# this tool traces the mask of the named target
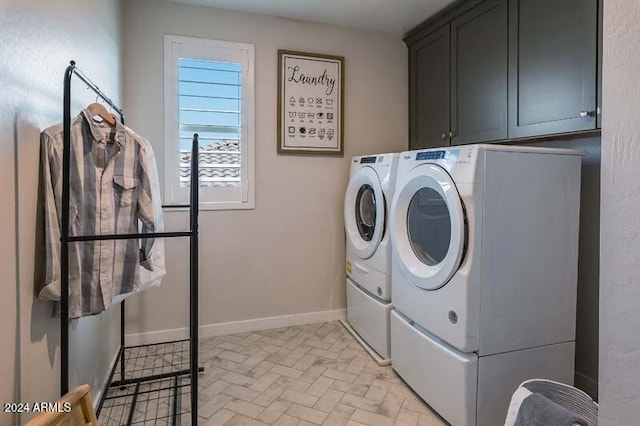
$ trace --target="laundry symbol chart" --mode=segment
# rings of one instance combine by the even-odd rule
[[[284,98],[289,102],[281,109],[281,115],[283,134],[287,144],[298,144],[304,147],[310,145],[333,147],[341,138],[338,132],[340,123],[339,108],[339,100],[332,96],[328,97],[323,93],[314,94],[310,96],[313,92],[301,93],[287,93]]]

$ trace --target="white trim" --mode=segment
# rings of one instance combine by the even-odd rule
[[[200,338],[205,338],[254,331],[330,321],[346,320],[346,309],[333,310],[305,313],[271,317],[214,324],[205,325],[201,325],[199,329],[199,334]],[[130,334],[126,335],[126,346],[146,344],[151,344],[184,339],[189,337],[189,328],[173,329],[156,331],[144,333]]]
[[[214,57],[218,60],[227,59],[242,63],[242,139],[241,160],[242,185],[239,189],[222,187],[200,189],[200,210],[211,210],[255,209],[255,54],[255,48],[253,44],[188,37],[164,35],[164,191],[164,199],[169,204],[183,204],[188,202],[189,189],[181,187],[178,173],[180,144],[173,146],[167,141],[178,140],[179,132],[177,78],[177,66],[180,55],[185,54],[188,58],[208,60]]]
[[[362,338],[359,335],[353,328],[346,320],[340,319],[339,321],[345,328],[356,340],[363,348],[374,360],[378,365],[382,366],[386,366],[391,365],[391,359],[387,359],[383,358]]]

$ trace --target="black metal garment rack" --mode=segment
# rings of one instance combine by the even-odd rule
[[[93,241],[156,238],[190,237],[190,304],[189,339],[152,345],[144,345],[133,347],[125,347],[125,303],[121,301],[120,349],[98,406],[99,415],[109,390],[115,388],[117,389],[115,398],[125,398],[130,404],[127,414],[121,417],[120,423],[132,424],[135,419],[136,402],[140,394],[145,393],[147,400],[152,392],[165,392],[173,407],[172,413],[162,414],[162,418],[168,424],[177,424],[179,415],[179,393],[186,385],[182,383],[183,378],[188,378],[190,385],[190,404],[191,424],[196,426],[198,417],[198,372],[204,370],[198,367],[198,208],[199,204],[198,153],[198,135],[194,134],[191,155],[190,201],[188,205],[162,206],[166,208],[189,208],[190,216],[190,226],[189,231],[69,236],[69,193],[71,146],[71,82],[74,75],[87,85],[99,97],[119,114],[122,123],[124,124],[124,112],[83,73],[76,66],[75,61],[71,61],[65,72],[64,81],[62,200],[61,217],[61,313],[60,317],[61,339],[61,396],[69,392],[69,244],[85,241]],[[171,360],[169,368],[163,368],[159,374],[155,368],[158,356],[166,360],[169,354],[168,348],[172,349],[181,361],[177,363]],[[153,369],[137,368],[139,362],[145,363],[140,354],[142,348],[152,354],[157,354],[156,358],[151,360],[155,364]],[[127,353],[134,354],[133,367],[138,374],[133,377],[126,379]],[[118,365],[120,365],[120,380],[112,382]],[[154,382],[148,391],[141,390],[141,384]],[[170,386],[166,388],[156,383],[163,380],[171,382]],[[148,419],[145,414],[143,421],[150,422],[158,418]],[[131,385],[135,385],[133,393],[127,391]],[[124,393],[124,397],[117,392]],[[188,368],[179,368],[188,365]]]

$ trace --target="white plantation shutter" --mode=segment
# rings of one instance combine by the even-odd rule
[[[182,186],[188,186],[190,182],[190,165],[192,133],[198,133],[201,144],[200,161],[200,185],[205,187],[212,186],[239,186],[241,182],[241,140],[242,104],[241,89],[242,85],[241,64],[210,61],[202,61],[180,58],[179,63],[179,76],[180,146],[181,150],[180,181]]]
[[[165,36],[165,177],[166,203],[184,203],[188,201],[188,187],[190,183],[190,162],[193,134],[198,132],[200,145],[199,166],[200,198],[204,209],[253,208],[254,203],[253,184],[253,45],[169,36]]]

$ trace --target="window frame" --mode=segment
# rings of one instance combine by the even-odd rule
[[[200,210],[222,210],[255,209],[255,157],[254,153],[255,123],[255,84],[254,80],[255,56],[254,44],[169,35],[164,35],[164,178],[165,202],[169,204],[189,204],[189,188],[180,186],[180,124],[178,71],[180,57],[198,60],[208,60],[240,62],[242,67],[241,102],[241,142],[240,146],[241,166],[241,185],[237,187],[200,187]]]

